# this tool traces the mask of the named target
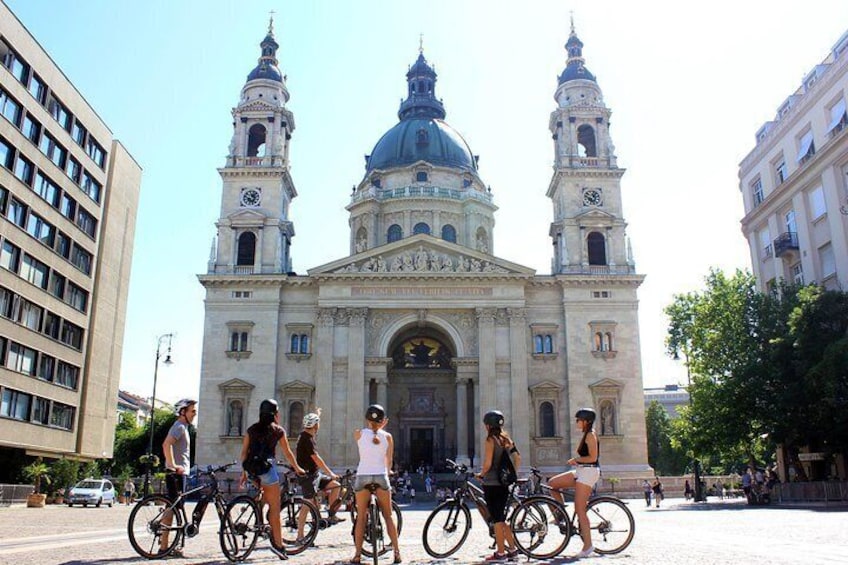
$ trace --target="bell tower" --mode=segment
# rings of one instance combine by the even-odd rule
[[[550,230],[553,247],[552,274],[633,274],[635,269],[626,238],[621,199],[620,181],[625,171],[617,166],[615,150],[610,133],[610,110],[605,104],[595,77],[585,65],[582,42],[576,34],[572,19],[570,35],[565,46],[567,53],[567,66],[559,77],[554,97],[558,107],[552,112],[549,125],[554,143],[555,157],[554,174],[547,192],[553,203],[554,217]]]
[[[220,218],[217,222],[217,245],[213,245],[209,263],[209,273],[243,274],[284,273],[291,271],[290,247],[295,228],[288,217],[291,200],[297,195],[290,173],[289,150],[291,137],[295,126],[293,115],[286,107],[289,97],[284,76],[279,69],[276,54],[279,44],[275,41],[272,17],[267,34],[260,44],[261,54],[257,65],[248,75],[237,106],[232,111],[234,129],[225,166],[218,170],[223,182]]]

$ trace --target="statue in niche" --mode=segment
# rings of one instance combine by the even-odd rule
[[[394,258],[392,262],[391,269],[389,269],[393,272],[399,272],[403,270],[402,257],[399,255]]]
[[[237,139],[236,134],[234,134],[231,140],[229,147],[229,155],[234,156],[237,148]]]
[[[363,252],[367,250],[367,242],[365,236],[360,236],[355,243],[355,253],[359,253]]]
[[[407,253],[403,255],[403,266],[402,270],[405,272],[411,272],[415,270],[411,253]]]
[[[476,243],[477,250],[487,254],[488,251],[488,247],[485,234],[481,232],[477,234]]]
[[[243,414],[241,402],[237,401],[232,401],[229,406],[229,427],[228,436],[240,436],[242,433],[242,418]]]
[[[385,261],[382,256],[378,256],[376,263],[376,267],[377,272],[381,272],[382,273],[387,272],[387,266]]]
[[[429,255],[427,251],[422,247],[424,246],[420,246],[415,256],[415,269],[418,271],[427,271],[429,267]]]
[[[615,418],[613,403],[608,402],[603,405],[601,412],[601,435],[616,435],[614,422]]]
[[[282,155],[283,151],[284,143],[283,136],[282,134],[278,134],[275,139],[274,150],[274,155]]]
[[[411,351],[412,361],[415,366],[429,366],[429,355],[432,348],[424,344],[423,340],[419,340],[419,344],[414,344],[410,351]]]

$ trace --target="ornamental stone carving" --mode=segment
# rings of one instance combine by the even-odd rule
[[[367,315],[368,309],[366,308],[348,308],[349,318],[349,322],[351,326],[358,327],[364,327]]]
[[[332,327],[334,324],[334,319],[337,308],[319,308],[318,310],[317,319],[318,325],[324,327]]]
[[[487,273],[504,274],[510,271],[490,261],[481,261],[475,258],[469,258],[461,255],[455,258],[448,255],[425,249],[420,245],[417,250],[399,254],[387,261],[383,256],[372,257],[360,262],[351,263],[334,271],[336,273],[370,273],[401,272],[432,273]]]

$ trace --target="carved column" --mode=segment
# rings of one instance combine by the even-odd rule
[[[511,422],[507,424],[512,432],[514,440],[522,452],[529,453],[530,440],[528,400],[527,333],[526,308],[507,308],[507,314],[509,318],[510,338],[511,396],[511,407],[512,417]]]
[[[614,235],[613,226],[606,227],[606,235],[605,233],[606,242],[607,264],[611,269],[616,266],[615,255],[615,249],[613,245],[613,239]]]
[[[315,385],[315,394],[316,406],[323,408],[322,419],[322,426],[326,432],[317,436],[319,451],[330,454],[330,439],[332,435],[332,418],[333,414],[332,391],[334,315],[337,308],[319,308],[317,318],[318,329],[314,347],[314,351],[316,362]]]
[[[347,311],[349,315],[348,330],[348,372],[346,414],[346,432],[352,431],[362,424],[362,416],[364,412],[363,401],[365,393],[365,345],[364,326],[368,308],[352,308]],[[346,464],[351,464],[357,461],[358,457],[357,449],[353,441],[348,441],[346,436]]]
[[[388,409],[387,404],[388,406],[387,394],[388,378],[380,378],[375,380],[377,389],[376,392],[376,402],[382,406],[386,409]]]
[[[261,226],[257,228],[256,247],[254,261],[254,273],[262,273],[263,257],[264,231]]]
[[[456,412],[457,448],[457,463],[469,463],[468,450],[468,411],[468,400],[467,396],[468,380],[459,376],[456,380],[457,414]]]
[[[477,308],[475,312],[478,320],[479,350],[479,412],[477,421],[481,422],[486,411],[497,408],[497,391],[495,341],[495,322],[496,308]],[[482,443],[476,451],[480,454],[484,453]]]

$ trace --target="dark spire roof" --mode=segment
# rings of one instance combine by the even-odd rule
[[[574,26],[573,17],[572,17],[570,35],[565,45],[568,56],[566,67],[560,76],[558,81],[560,85],[568,81],[581,79],[584,80],[596,81],[595,77],[585,66],[585,61],[582,54],[583,43],[577,36]]]
[[[399,119],[426,118],[444,119],[446,114],[443,103],[435,97],[435,85],[437,78],[436,72],[427,62],[423,55],[423,48],[419,47],[419,57],[410,68],[406,75],[408,83],[408,97],[401,104],[398,114]]]
[[[268,32],[261,43],[261,55],[256,66],[249,74],[247,78],[248,81],[260,79],[273,80],[279,82],[283,82],[283,76],[278,66],[278,62],[276,56],[276,52],[280,45],[275,41],[273,27],[273,15],[269,22]]]

